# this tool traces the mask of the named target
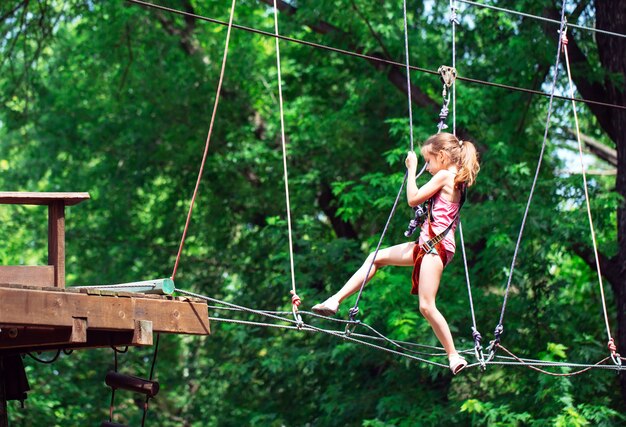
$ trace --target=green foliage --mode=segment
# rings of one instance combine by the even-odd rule
[[[206,141],[227,29],[199,20],[190,28],[183,18],[120,2],[52,1],[29,6],[1,21],[3,60],[0,65],[0,184],[9,191],[89,191],[93,200],[67,210],[67,273],[71,284],[117,283],[170,275]],[[168,426],[357,426],[380,427],[425,425],[553,426],[616,425],[625,422],[614,373],[599,371],[572,378],[551,378],[526,369],[490,367],[484,374],[472,369],[457,377],[437,367],[421,365],[322,335],[213,322],[211,337],[163,336],[156,369],[163,390],[150,406],[149,424]],[[366,60],[280,41],[297,287],[306,308],[338,289],[374,248],[404,175],[404,158],[410,138],[406,98],[388,78],[389,67],[376,68]],[[274,40],[233,29],[222,96],[177,281],[179,287],[258,309],[290,310],[290,282]],[[554,122],[517,262],[505,318],[504,344],[518,355],[546,360],[597,361],[606,355],[595,272],[575,253],[575,245],[590,245],[581,179],[556,172],[570,168],[571,141],[560,129],[573,125],[569,104],[555,104]],[[486,338],[496,323],[516,240],[543,137],[547,99],[457,81],[457,125],[480,149],[482,170],[462,214],[478,327]],[[538,90],[547,79],[556,48],[537,22],[467,7],[457,34],[459,74]],[[95,425],[108,417],[109,393],[102,380],[114,363],[111,349],[64,354],[54,365],[40,365],[25,359],[32,390],[24,411],[11,404],[11,421],[16,426]],[[327,1],[291,2],[299,12],[280,14],[280,32],[295,38],[403,61],[402,10],[397,2]],[[380,271],[364,293],[361,305],[363,320],[394,339],[433,344],[438,342],[409,293],[409,269],[390,268]],[[448,2],[409,1],[411,64],[432,69],[450,61]],[[3,264],[39,264],[45,260],[46,214],[38,209],[1,207],[0,258]],[[445,272],[437,301],[460,347],[471,348],[471,325],[461,251]],[[590,179],[591,205],[601,251],[610,257],[616,253],[616,210],[620,201],[607,177]],[[235,22],[273,32],[272,10],[262,1],[239,1]],[[415,147],[435,130],[438,107],[413,104]],[[152,349],[133,349],[119,358],[121,371],[147,376]],[[126,393],[117,393],[116,421],[138,426],[142,403]],[[226,3],[173,0],[163,3],[181,9],[186,3],[199,14],[227,21]],[[442,89],[436,76],[412,72],[412,84],[438,103]],[[400,242],[410,214],[403,198],[384,245]],[[590,111],[580,108],[584,131],[604,140]],[[539,14],[552,2],[520,1],[515,7]],[[322,20],[338,28],[324,36],[306,26]],[[589,58],[597,58],[597,46],[589,41],[580,43]],[[602,80],[607,72],[598,66],[586,71]],[[607,288],[610,316],[615,317],[613,296]],[[12,10],[10,2],[2,3],[0,17]],[[211,315],[226,317],[233,314],[211,308]],[[352,298],[340,308],[345,319]],[[243,314],[241,320],[260,320]]]

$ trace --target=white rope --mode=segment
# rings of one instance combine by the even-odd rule
[[[411,87],[409,58],[408,32],[407,14],[406,7],[406,0],[403,0],[403,7],[404,29],[405,51],[405,58],[407,85],[407,91],[409,119],[410,139],[410,150],[414,152],[413,122],[412,109]]]
[[[286,205],[286,209],[288,230],[290,269],[292,289],[293,294],[296,295],[295,269],[294,264],[292,226],[291,221],[289,188],[288,177],[286,143],[285,132],[282,88],[281,65],[279,45],[278,16],[278,10],[276,0],[274,0],[274,23],[276,39],[275,37],[277,65],[277,73],[279,97],[280,120],[281,126],[281,140],[283,160],[284,180]]]
[[[457,22],[456,11],[456,0],[450,0],[450,11],[451,15],[450,19],[452,26],[452,68],[456,69],[456,26]],[[453,116],[452,127],[453,133],[456,137],[456,78],[452,85],[452,110]]]
[[[582,174],[588,219],[596,265],[599,286],[601,295],[601,299],[608,341],[612,340],[605,298],[603,283],[596,238],[593,222],[588,189],[588,185],[586,175],[586,171],[583,159],[583,151],[580,133],[579,122],[576,109],[576,103],[572,99],[572,105],[579,151],[579,156]],[[562,34],[563,42],[562,42],[569,84],[570,93],[573,97],[574,89],[571,74],[568,53],[566,33],[566,27]]]

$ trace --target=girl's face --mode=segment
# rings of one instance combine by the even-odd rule
[[[436,154],[431,151],[429,146],[425,146],[421,151],[421,153],[428,164],[427,171],[432,175],[434,175],[442,169],[446,169],[447,165],[444,163],[445,157],[443,150]]]

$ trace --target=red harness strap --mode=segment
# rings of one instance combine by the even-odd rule
[[[410,293],[414,295],[419,295],[419,277],[423,258],[427,251],[423,247],[423,245],[418,245],[416,244],[413,251],[413,256],[414,266],[412,274],[412,288]],[[444,247],[441,241],[434,246],[440,257],[444,267],[446,266],[447,262],[447,252]],[[428,224],[429,230],[429,239],[432,238],[433,232],[431,225],[431,221],[429,219]]]

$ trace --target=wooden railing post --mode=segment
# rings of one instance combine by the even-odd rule
[[[50,203],[48,207],[48,265],[54,266],[54,286],[60,288],[65,288],[65,213],[64,211],[65,205],[63,200]]]

